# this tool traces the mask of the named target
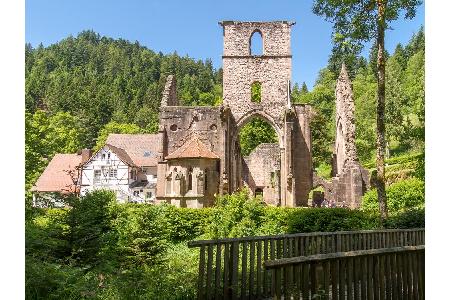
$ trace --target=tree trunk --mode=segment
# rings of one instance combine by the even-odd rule
[[[378,48],[377,63],[378,99],[377,104],[377,181],[377,191],[380,214],[382,224],[384,224],[388,216],[386,192],[385,187],[385,151],[386,147],[385,132],[385,68],[384,45],[385,23],[385,16],[386,0],[377,0],[378,11],[377,34],[377,46]]]

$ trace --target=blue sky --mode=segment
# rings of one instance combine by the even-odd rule
[[[326,65],[332,47],[331,40],[332,25],[311,12],[312,1],[302,0],[241,0],[217,1],[195,0],[188,1],[176,0],[169,1],[157,0],[140,1],[136,0],[121,1],[111,0],[80,0],[72,1],[50,0],[26,0],[26,9],[25,40],[35,46],[42,42],[46,46],[56,42],[70,35],[75,35],[84,29],[91,29],[102,35],[115,38],[122,38],[132,41],[136,40],[153,50],[168,53],[176,51],[180,56],[188,55],[196,59],[211,58],[216,68],[221,66],[222,44],[222,28],[217,23],[222,20],[266,21],[271,20],[284,20],[297,21],[292,31],[293,82],[306,82],[309,88],[313,87],[318,71]],[[386,32],[386,49],[391,53],[398,43],[406,44],[413,33],[417,31],[424,22],[424,4],[418,8],[416,17],[412,20],[402,20],[392,23],[394,30]],[[367,56],[369,45],[363,52]]]

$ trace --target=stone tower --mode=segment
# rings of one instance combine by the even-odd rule
[[[230,120],[225,139],[226,149],[223,171],[227,182],[227,192],[232,192],[241,187],[243,183],[242,172],[247,169],[240,155],[239,142],[239,130],[254,117],[259,117],[270,123],[277,133],[280,157],[280,177],[279,200],[278,205],[285,206],[294,206],[307,205],[308,194],[312,185],[311,137],[309,124],[311,111],[309,105],[292,105],[290,100],[291,62],[292,58],[290,42],[291,36],[291,27],[296,23],[287,21],[258,22],[224,21],[219,23],[223,28],[224,49],[223,54],[223,106],[230,111]],[[254,55],[251,51],[251,41],[254,34],[261,34],[263,47],[261,55]],[[260,101],[252,101],[251,95],[252,85],[258,83],[261,88]]]

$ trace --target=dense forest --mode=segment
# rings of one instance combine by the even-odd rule
[[[26,45],[26,177],[27,189],[33,184],[55,153],[69,153],[85,147],[99,147],[111,132],[121,133],[156,132],[158,121],[158,109],[167,74],[175,74],[177,78],[177,92],[184,105],[219,105],[222,98],[222,71],[214,69],[210,60],[195,60],[187,56],[182,58],[176,53],[164,55],[153,51],[144,46],[121,39],[113,39],[101,36],[92,31],[83,31],[76,37],[70,37],[47,47]],[[356,141],[360,159],[365,163],[370,163],[374,158],[376,141],[375,122],[377,85],[375,73],[376,61],[376,46],[372,47],[370,55],[367,59],[335,46],[332,50],[327,66],[320,70],[314,87],[309,91],[305,84],[293,86],[292,96],[294,102],[311,104],[314,109],[312,128],[314,167],[324,176],[328,176],[334,137],[334,89],[341,63],[346,62],[352,80],[356,111]],[[410,40],[407,45],[398,45],[393,53],[388,55],[386,66],[386,120],[388,148],[388,156],[423,151],[424,143],[424,73],[425,39],[423,27]],[[274,130],[262,120],[256,119],[241,130],[241,146],[246,155],[261,142],[275,142]]]

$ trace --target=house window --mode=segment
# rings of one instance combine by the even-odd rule
[[[94,170],[94,183],[96,183],[100,182],[101,178],[101,170]]]
[[[106,156],[103,152],[102,156],[102,160],[104,160]]]
[[[111,155],[112,154],[108,153],[108,161],[110,159]]]
[[[152,192],[146,192],[146,198],[148,199],[152,198]]]
[[[117,178],[117,169],[110,169],[109,172],[109,177],[112,178]]]
[[[188,172],[188,191],[191,191],[192,189],[192,181],[193,181],[192,177],[193,171],[192,167],[189,167]]]
[[[109,168],[103,166],[102,168],[101,166],[101,173],[102,173],[104,177],[108,177],[109,169]]]
[[[255,197],[259,196],[262,197],[263,197],[263,189],[261,188],[257,188],[255,191]]]

